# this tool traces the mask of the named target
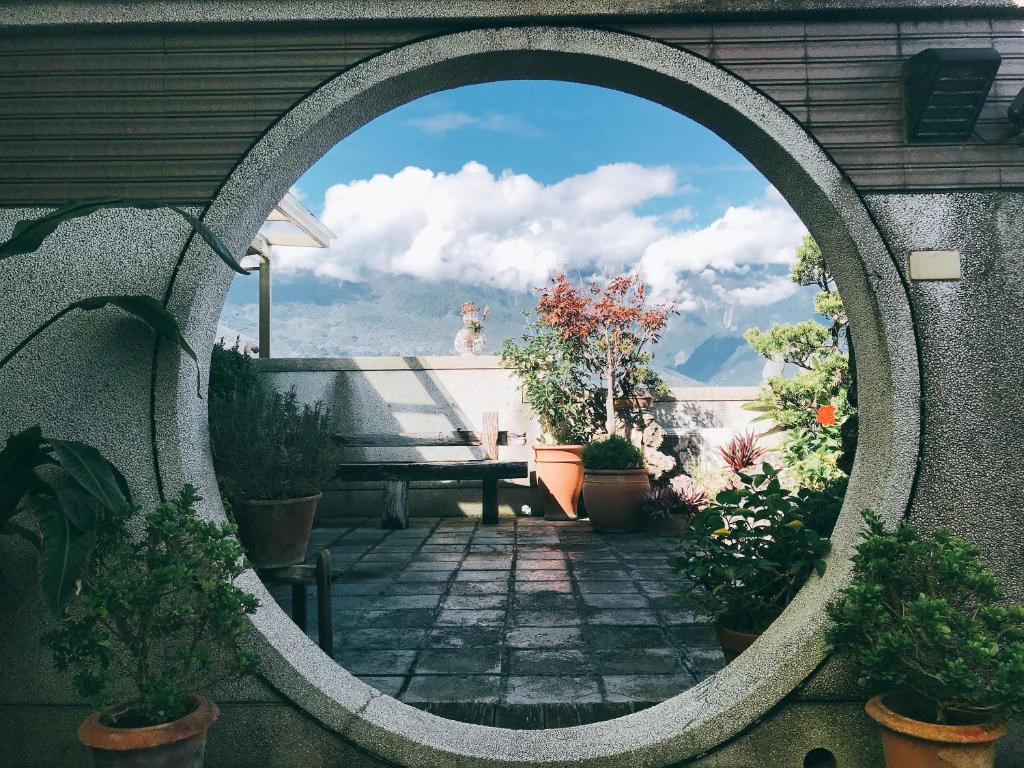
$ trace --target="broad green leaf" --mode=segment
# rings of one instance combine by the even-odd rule
[[[45,482],[45,486],[56,499],[62,512],[77,530],[84,533],[96,530],[99,510],[101,503],[75,482],[67,478],[62,478],[49,482]]]
[[[0,453],[0,528],[13,516],[22,499],[39,481],[34,472],[35,467],[46,462],[47,456],[39,425],[35,425],[17,434],[11,434],[4,448]]]
[[[98,310],[109,304],[116,306],[126,312],[135,316],[147,324],[160,336],[174,343],[188,355],[196,364],[197,394],[201,397],[201,378],[196,354],[182,334],[176,318],[158,301],[150,296],[140,295],[129,295],[125,296],[97,296],[81,300],[70,305],[86,311]]]
[[[78,441],[51,440],[50,444],[54,454],[63,469],[80,487],[87,494],[112,512],[117,512],[130,502],[130,498],[125,495],[118,471],[109,463],[95,447]],[[72,494],[70,490],[62,496],[54,485],[55,492],[62,503],[65,498],[71,499]],[[78,525],[73,512],[72,521]]]
[[[202,222],[196,217],[179,207],[156,201],[113,199],[72,202],[38,218],[19,221],[14,228],[10,239],[0,245],[0,260],[13,256],[33,253],[40,247],[44,240],[65,222],[87,216],[101,209],[132,208],[147,210],[167,208],[181,216],[225,264],[239,274],[250,274],[235,259],[224,243]]]
[[[68,602],[75,593],[87,569],[95,543],[95,533],[78,531],[63,513],[55,497],[32,495],[27,498],[27,505],[34,513],[38,522],[43,545],[39,560],[41,594],[45,605],[57,615],[61,615]]]

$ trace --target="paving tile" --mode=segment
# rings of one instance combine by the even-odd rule
[[[450,589],[450,594],[455,595],[507,595],[509,592],[509,583],[507,579],[502,579],[491,581],[457,581],[452,583]]]
[[[631,581],[582,580],[578,582],[580,593],[585,594],[641,594]]]
[[[648,602],[646,598],[638,594],[628,593],[585,593],[582,598],[586,605],[593,608],[623,608],[644,609],[648,608]]]
[[[655,611],[661,623],[667,625],[691,625],[698,621],[692,611],[680,608],[673,608]]]
[[[505,610],[461,610],[447,609],[442,611],[437,620],[437,626],[497,626],[503,624],[505,616]]]
[[[455,578],[455,582],[476,581],[499,581],[508,579],[508,570],[487,570],[479,569],[477,570],[461,570],[456,573]]]
[[[535,648],[539,649],[564,648],[578,648],[583,646],[583,636],[579,627],[520,627],[508,630],[506,637],[506,644],[512,648]]]
[[[568,570],[560,569],[528,570],[521,570],[517,569],[515,573],[515,577],[517,581],[567,581],[569,578]]]
[[[503,698],[504,702],[510,704],[575,703],[602,702],[602,697],[596,681],[591,677],[556,676],[552,677],[509,677],[507,683],[507,692]]]
[[[645,609],[595,609],[588,613],[585,620],[592,625],[609,625],[618,627],[641,626],[654,626],[658,624],[657,616],[652,611]]]
[[[335,653],[334,659],[348,671],[357,675],[404,675],[410,671],[417,652],[416,650],[379,650],[357,649],[341,649]]]
[[[430,595],[439,596],[446,592],[447,588],[447,582],[397,582],[387,587],[384,593],[386,595]]]
[[[569,580],[557,581],[548,580],[540,581],[520,581],[516,580],[515,589],[516,594],[545,593],[549,593],[572,594],[572,584]]]
[[[433,648],[451,648],[498,647],[504,638],[505,630],[500,626],[488,626],[486,627],[437,627],[430,633],[426,643],[426,647]]]
[[[430,571],[403,571],[398,577],[398,581],[407,583],[410,582],[447,582],[451,577],[451,573],[446,571],[442,572]]]
[[[665,630],[659,627],[636,626],[626,627],[588,625],[583,627],[583,635],[588,647],[596,650],[612,648],[630,649],[660,647],[671,647],[675,645],[670,639]]]
[[[501,677],[497,675],[415,675],[409,679],[409,685],[399,699],[406,702],[477,702],[498,703]]]
[[[520,677],[561,675],[575,676],[588,675],[593,672],[593,660],[586,651],[569,649],[530,650],[514,650],[511,654],[511,675]]]
[[[518,627],[526,626],[541,627],[577,626],[581,623],[581,618],[578,612],[570,610],[522,610],[516,609],[513,618],[514,625]]]
[[[619,649],[611,648],[597,651],[594,655],[598,666],[604,674],[622,675],[627,674],[670,674],[687,672],[678,652],[672,648],[647,648]]]
[[[603,680],[609,701],[626,701],[659,702],[676,696],[694,685],[694,679],[688,674],[681,673],[664,675],[604,675]]]
[[[449,595],[444,602],[444,609],[474,610],[487,609],[504,609],[508,600],[507,593],[498,594],[454,595]]]
[[[669,627],[668,631],[673,640],[673,645],[688,647],[718,647],[716,634],[712,625],[706,624],[677,625]]]
[[[406,572],[413,571],[427,571],[444,572],[450,574],[459,568],[459,562],[450,561],[448,562],[411,562],[407,564],[405,568]]]
[[[371,609],[382,610],[405,609],[434,609],[438,607],[442,598],[442,594],[432,595],[392,595],[375,598]]]
[[[461,568],[465,571],[509,571],[512,567],[512,557],[497,556],[493,558],[468,556],[462,561]]]
[[[360,680],[385,694],[393,697],[397,696],[406,679],[405,677],[395,676],[367,676],[359,675]]]
[[[500,649],[496,647],[478,647],[476,648],[448,649],[432,649],[422,651],[415,665],[415,674],[498,674],[501,670],[501,656]]]
[[[416,649],[422,646],[428,635],[428,629],[404,629],[400,630],[392,629],[340,629],[335,631],[335,646],[339,647],[375,649]]]
[[[608,569],[578,568],[575,572],[576,578],[580,581],[611,581],[630,580],[634,577],[624,569]]]
[[[335,623],[340,626],[347,627],[376,628],[420,628],[429,625],[433,618],[433,611],[422,609],[396,609],[392,610],[355,611],[335,613]]]
[[[517,593],[515,599],[516,610],[577,610],[578,602],[575,595],[549,591],[529,593]]]

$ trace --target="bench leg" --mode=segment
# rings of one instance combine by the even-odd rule
[[[483,479],[482,501],[483,513],[482,523],[490,525],[494,525],[498,523],[498,506],[497,487],[498,479],[493,477]]]
[[[331,561],[331,552],[325,548],[317,554],[316,573],[318,624],[318,638],[321,649],[328,655],[333,657],[333,623],[332,600]]]
[[[407,529],[409,516],[408,501],[408,481],[386,480],[384,484],[384,506],[382,518],[382,528],[389,529]]]
[[[307,630],[308,625],[307,614],[307,592],[305,584],[292,584],[292,617],[293,621],[304,634]]]

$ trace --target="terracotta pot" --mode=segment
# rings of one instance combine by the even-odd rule
[[[577,518],[577,509],[584,478],[584,471],[581,458],[583,445],[538,445],[534,445],[537,481],[540,489],[545,516],[549,519],[565,520]]]
[[[641,507],[641,496],[651,488],[647,470],[587,470],[585,474],[583,486],[584,502],[594,530],[601,532],[633,533],[641,530],[646,520],[646,516]]]
[[[919,721],[899,714],[886,705],[886,700],[894,694],[876,695],[864,705],[868,715],[881,726],[883,750],[886,768],[993,768],[995,757],[995,742],[1007,732],[1006,723],[981,723],[974,725],[941,725]]]
[[[738,632],[724,627],[716,623],[715,630],[719,643],[722,649],[725,660],[727,664],[734,660],[750,646],[761,635]]]
[[[254,567],[261,568],[283,567],[300,563],[304,560],[318,501],[322,494],[286,500],[255,500],[243,502],[235,511],[235,518],[239,528],[239,536]]]
[[[149,727],[133,728],[113,727],[104,723],[110,710],[92,713],[77,730],[80,741],[91,749],[96,768],[203,768],[207,731],[220,714],[217,706],[203,696],[195,696],[197,706],[192,712],[173,722]]]

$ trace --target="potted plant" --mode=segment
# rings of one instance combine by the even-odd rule
[[[583,445],[593,432],[594,410],[589,396],[587,373],[582,364],[581,344],[578,340],[564,337],[555,330],[539,322],[529,323],[521,343],[506,338],[501,355],[501,364],[516,373],[521,391],[539,421],[541,430],[540,441],[534,447],[536,476],[546,518],[551,519],[575,519],[584,477],[582,458]]]
[[[648,526],[661,536],[681,537],[689,527],[692,520],[708,502],[707,493],[689,477],[681,476],[672,480],[667,484],[656,486],[645,492],[641,498],[641,507],[646,517]]]
[[[869,716],[880,725],[887,768],[936,768],[940,766],[992,767],[996,742],[1006,731],[1006,719],[1024,714],[1024,605],[1008,602],[994,575],[984,567],[977,549],[944,528],[925,538],[909,522],[902,521],[890,532],[876,514],[865,512],[867,530],[853,560],[853,581],[827,610],[834,624],[828,637],[835,651],[852,662],[860,684],[877,694],[865,705]]]
[[[330,444],[329,413],[322,403],[300,404],[294,387],[283,393],[264,386],[252,360],[238,350],[238,342],[231,348],[216,344],[211,365],[209,419],[213,462],[220,487],[239,528],[239,535],[253,564],[260,568],[284,567],[304,560],[326,469]]]
[[[678,554],[670,558],[670,566],[686,579],[679,595],[693,603],[698,613],[714,621],[719,641],[727,662],[739,655],[778,617],[812,573],[823,574],[831,544],[828,537],[840,506],[826,505],[812,492],[790,493],[780,485],[778,471],[766,462],[756,474],[737,473],[738,486],[721,491],[707,508],[697,515],[678,544]]]
[[[583,450],[582,457],[585,473],[583,488],[584,504],[595,531],[630,533],[639,531],[643,526],[645,519],[642,502],[645,493],[650,490],[650,479],[644,466],[642,450],[621,436],[613,436],[603,440],[592,442]]]
[[[196,515],[197,493],[187,486],[174,501],[158,505],[145,516],[141,532],[129,506],[120,514],[107,515],[99,527],[93,561],[66,615],[46,638],[59,668],[70,672],[75,689],[97,709],[79,727],[79,739],[93,751],[97,765],[141,768],[171,765],[192,768],[202,767],[207,730],[219,714],[216,705],[203,694],[215,681],[252,670],[256,660],[240,648],[239,641],[250,628],[246,616],[255,612],[259,601],[231,583],[247,567],[231,526],[200,520]]]

